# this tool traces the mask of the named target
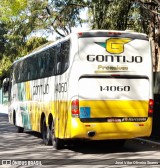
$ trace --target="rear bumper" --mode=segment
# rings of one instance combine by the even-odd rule
[[[149,117],[146,122],[131,122],[109,123],[105,122],[97,123],[82,123],[79,118],[72,118],[72,123],[71,138],[89,139],[92,140],[100,140],[119,139],[130,139],[139,137],[143,137],[150,136],[152,128],[152,119],[153,118]],[[90,132],[95,132],[95,135],[91,137],[87,134]]]

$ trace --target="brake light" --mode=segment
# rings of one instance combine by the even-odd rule
[[[75,100],[73,100],[71,104],[71,109],[72,117],[78,117],[79,115],[79,100],[77,99]]]
[[[79,32],[78,35],[81,36],[84,34],[81,32]]]
[[[151,99],[149,101],[149,105],[148,116],[152,116],[153,113],[154,101],[155,100]]]
[[[121,35],[121,33],[119,32],[108,32],[109,35]]]

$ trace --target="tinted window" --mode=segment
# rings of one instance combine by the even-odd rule
[[[23,60],[16,63],[14,67],[14,73],[16,82],[21,82],[43,78],[48,77],[54,75],[58,75],[62,74],[68,69],[69,65],[69,54],[70,46],[70,42],[69,40],[58,44],[43,51],[29,57]]]
[[[61,55],[62,59],[61,57],[62,62],[61,69],[61,73],[63,73],[68,69],[69,63],[69,59],[70,45],[70,41],[64,41],[66,42],[62,43],[61,48]]]

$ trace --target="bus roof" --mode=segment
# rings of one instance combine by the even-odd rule
[[[135,39],[148,40],[148,36],[146,34],[142,33],[135,32],[130,30],[123,31],[113,30],[92,30],[90,31],[84,31],[77,33],[79,34],[79,38],[94,37],[114,37],[129,38]]]
[[[78,37],[78,38],[95,37],[122,37],[135,39],[148,40],[148,36],[146,34],[142,33],[135,32],[130,30],[120,31],[122,30],[89,30],[85,31],[80,31],[72,33],[69,35],[65,37],[54,42],[50,42],[43,45],[35,49],[30,53],[25,56],[18,58],[20,59],[15,60],[13,64],[14,64],[31,56],[35,54],[45,50],[51,47],[68,39],[73,35],[77,35]]]

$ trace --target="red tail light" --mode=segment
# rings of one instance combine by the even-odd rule
[[[75,100],[73,100],[71,104],[71,112],[73,117],[78,117],[79,115],[79,100],[77,99]]]
[[[149,101],[149,105],[148,116],[152,116],[153,113],[154,101],[155,100],[151,99]]]
[[[121,33],[119,32],[108,32],[109,35],[121,35]]]

